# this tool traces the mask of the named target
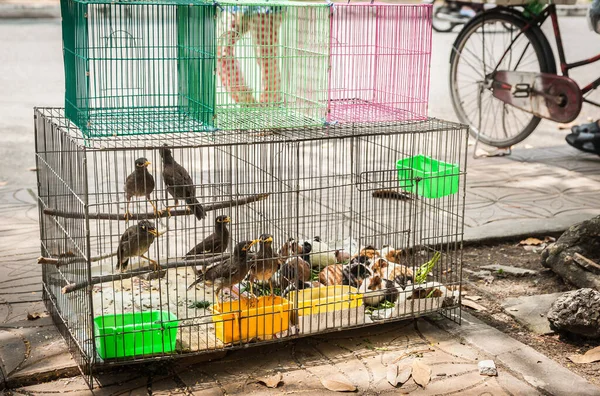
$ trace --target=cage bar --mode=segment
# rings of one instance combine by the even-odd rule
[[[218,78],[217,95],[216,126],[221,129],[246,129],[298,127],[323,125],[326,120],[329,56],[330,5],[326,4],[279,1],[230,1],[220,2],[217,11],[217,70]]]
[[[432,6],[428,4],[411,5],[401,4],[345,4],[335,4],[331,19],[331,68],[328,99],[328,121],[348,123],[356,122],[405,121],[427,119],[431,46],[431,28]]]
[[[76,124],[86,136],[92,137],[199,131],[211,129],[214,115],[215,99],[215,49],[215,5],[192,0],[151,0],[131,2],[119,2],[104,0],[61,0],[65,83],[65,115]]]
[[[44,296],[48,307],[84,371],[97,366],[188,355],[278,341],[317,333],[377,324],[439,312],[460,321],[461,249],[464,219],[464,196],[467,144],[467,127],[434,119],[409,123],[378,123],[277,130],[277,134],[218,131],[211,134],[187,133],[87,139],[61,108],[36,109],[36,149]],[[183,202],[168,215],[164,209],[175,204],[165,184],[161,151],[167,145],[176,161],[189,172],[198,203],[204,207],[207,217],[199,221]],[[151,221],[159,234],[150,244],[147,252],[133,252],[126,268],[120,271],[118,252],[127,229],[139,227],[142,219]],[[155,185],[148,202],[146,196],[132,198],[128,220],[123,217],[128,205],[123,186],[138,160],[154,177]],[[228,230],[229,248],[209,255],[205,248],[189,256],[190,251],[223,224]],[[239,271],[226,270],[221,278],[209,276],[237,253],[233,247],[246,240],[251,266],[238,265]],[[420,155],[457,167],[444,175],[427,165],[420,169],[409,160]],[[419,185],[459,184],[458,191],[446,191],[435,198],[421,197]],[[273,256],[259,253],[271,238]],[[145,240],[140,230],[135,241]],[[200,275],[206,281],[193,285]],[[163,212],[155,215],[152,204]],[[154,260],[160,268],[153,268],[149,259]]]

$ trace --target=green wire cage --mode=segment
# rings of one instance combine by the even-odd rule
[[[217,44],[216,48],[217,78],[215,126],[221,129],[266,129],[323,125],[327,115],[327,97],[330,51],[330,24],[331,6],[327,4],[290,2],[284,0],[268,1],[229,1],[219,2],[216,10],[217,22]]]
[[[65,81],[65,109],[67,117],[75,123],[86,137],[119,136],[179,132],[204,131],[212,127],[215,107],[215,5],[192,0],[147,0],[143,1],[73,0],[61,0]]]

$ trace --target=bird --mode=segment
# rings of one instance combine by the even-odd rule
[[[211,234],[198,244],[186,254],[186,258],[194,258],[199,255],[210,253],[221,253],[226,251],[229,243],[229,232],[226,225],[231,222],[231,218],[227,215],[222,215],[215,218],[215,228],[213,233]],[[198,275],[196,267],[194,264],[193,269],[195,274]]]
[[[281,289],[284,290],[291,286],[298,289],[301,289],[303,284],[311,279],[311,269],[309,263],[308,263],[300,257],[291,257],[286,260],[279,270],[277,276]]]
[[[399,292],[395,285],[391,280],[383,279],[378,275],[374,275],[364,279],[358,290],[363,296],[363,304],[366,306],[371,306],[375,307],[380,305],[384,301],[395,303],[399,295]]]
[[[147,259],[158,271],[158,263],[143,255],[148,251],[158,234],[155,225],[151,221],[143,220],[134,225],[128,227],[122,235],[120,239],[117,251],[117,264],[116,268],[122,272],[126,270],[129,262],[129,258],[138,256]]]
[[[199,274],[195,281],[187,287],[188,291],[197,284],[203,282],[205,286],[216,286],[215,293],[218,297],[223,288],[231,286],[244,280],[250,269],[250,264],[248,260],[248,253],[252,246],[259,242],[257,238],[256,240],[243,241],[236,244],[232,256],[223,262],[215,265],[209,268],[204,272]]]
[[[147,168],[150,163],[146,158],[142,157],[135,160],[135,169],[126,179],[124,188],[127,205],[125,215],[126,222],[132,214],[129,211],[130,202],[132,197],[140,197],[145,196],[152,206],[155,216],[159,214],[149,195],[153,192],[155,185],[154,177],[150,173]]]
[[[383,258],[376,258],[370,261],[370,268],[373,272],[375,274],[380,276],[380,278],[392,281],[404,289],[406,285],[413,281],[414,275],[412,269],[403,265],[394,263]]]
[[[163,163],[163,179],[167,187],[167,190],[175,200],[174,208],[179,205],[179,199],[184,200],[199,221],[205,218],[206,213],[203,207],[196,198],[194,183],[186,169],[176,162],[173,157],[170,149],[166,145],[158,149]],[[166,210],[170,216],[170,209],[168,206]]]
[[[253,294],[253,283],[255,280],[264,281],[268,281],[270,287],[271,295],[273,297],[273,284],[271,279],[274,273],[278,270],[281,263],[281,260],[279,256],[273,252],[273,236],[269,234],[262,234],[259,238],[259,250],[253,258],[250,272],[251,276],[250,282],[251,294]]]

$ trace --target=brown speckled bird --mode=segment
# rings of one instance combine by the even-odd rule
[[[255,280],[262,281],[268,281],[270,288],[271,295],[274,295],[273,291],[272,276],[278,269],[282,261],[278,255],[273,252],[273,236],[269,234],[262,234],[259,239],[259,250],[252,260],[250,284],[251,294],[253,294],[253,283]]]
[[[190,209],[194,214],[198,220],[204,219],[206,215],[205,210],[196,198],[196,193],[194,183],[187,170],[175,161],[173,157],[170,149],[162,146],[159,150],[163,163],[163,179],[166,185],[168,191],[175,200],[174,208],[179,205],[179,199],[184,200]],[[165,209],[170,215],[170,206]]]
[[[250,269],[250,264],[248,261],[248,252],[254,244],[260,240],[244,241],[238,243],[235,247],[232,256],[223,262],[215,265],[199,275],[195,281],[187,288],[190,289],[200,282],[204,282],[205,286],[214,286],[217,298],[224,287],[231,287],[231,286],[242,281],[246,276]]]
[[[158,235],[155,225],[151,222],[146,220],[142,220],[138,224],[133,225],[126,229],[120,239],[117,252],[117,264],[116,268],[122,272],[126,270],[129,262],[129,258],[134,257],[141,257],[146,259],[154,266],[156,271],[158,269],[158,265],[156,261],[152,260],[144,255],[148,250]]]
[[[215,220],[215,231],[198,244],[186,254],[186,258],[195,258],[197,256],[209,253],[221,253],[226,251],[229,241],[229,232],[226,225],[232,221],[228,215],[220,215]],[[196,266],[193,266],[194,273],[198,275]]]
[[[126,179],[124,188],[127,205],[125,215],[125,220],[128,220],[131,215],[129,208],[132,197],[145,197],[149,201],[153,208],[155,215],[159,214],[149,195],[153,192],[155,185],[154,177],[149,172],[147,168],[150,163],[147,159],[142,157],[137,159],[135,162],[135,169]]]

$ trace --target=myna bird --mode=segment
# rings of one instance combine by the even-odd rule
[[[126,229],[120,239],[117,252],[117,269],[121,270],[121,272],[125,271],[128,265],[130,257],[141,257],[146,259],[158,270],[158,265],[156,261],[150,259],[143,255],[148,251],[158,234],[154,223],[146,220],[142,220],[137,225],[133,225]]]
[[[144,157],[136,159],[135,164],[135,169],[126,179],[124,188],[127,205],[125,215],[125,220],[128,220],[131,214],[129,211],[130,202],[132,197],[140,197],[145,196],[152,206],[155,215],[159,214],[149,195],[153,192],[155,185],[154,177],[149,172],[147,168],[151,163]]]
[[[199,255],[210,253],[221,253],[226,251],[229,241],[229,232],[226,225],[232,221],[228,215],[220,215],[215,220],[215,231],[207,237],[186,254],[186,258],[193,258]],[[197,271],[196,266],[193,266],[194,273],[197,275]]]
[[[259,240],[243,241],[238,243],[235,247],[232,256],[223,262],[210,267],[206,272],[199,274],[198,278],[186,289],[190,289],[200,282],[204,282],[205,286],[214,286],[217,297],[223,288],[231,286],[242,281],[246,276],[250,269],[250,264],[248,261],[248,252]]]
[[[259,239],[259,250],[252,260],[250,274],[251,274],[250,283],[251,294],[253,294],[253,283],[255,280],[262,281],[268,281],[270,287],[271,297],[273,294],[273,285],[271,279],[274,273],[278,270],[282,260],[273,251],[273,236],[269,234],[262,234]]]
[[[168,191],[175,200],[174,208],[179,205],[179,199],[184,200],[190,209],[194,214],[198,220],[204,219],[206,215],[205,210],[196,198],[194,183],[188,172],[174,160],[170,149],[162,146],[159,150],[163,163],[163,178]],[[170,215],[170,209],[168,206],[167,211]]]

